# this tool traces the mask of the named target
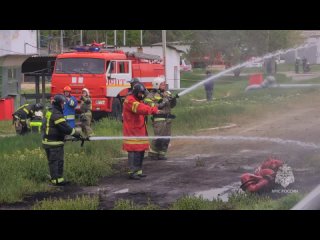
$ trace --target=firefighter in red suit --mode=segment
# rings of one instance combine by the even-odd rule
[[[147,91],[142,83],[137,83],[133,88],[132,93],[127,96],[124,102],[123,107],[123,137],[141,137],[148,136],[145,118],[146,115],[158,114],[162,112],[156,107],[151,107],[143,103],[143,99],[146,97]],[[139,180],[143,177],[146,177],[146,175],[142,173],[142,164],[144,156],[145,151],[149,149],[149,142],[148,138],[143,139],[139,138],[135,139],[129,138],[131,139],[124,139],[123,144],[123,150],[128,151],[129,179]]]

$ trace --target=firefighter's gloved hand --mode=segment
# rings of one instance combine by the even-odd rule
[[[161,114],[165,113],[161,110],[158,110],[158,111],[153,114]]]
[[[77,139],[80,140],[82,139],[82,137],[80,133],[78,132],[77,132],[72,135],[72,136]]]
[[[158,109],[163,109],[170,100],[167,98],[163,98],[165,99],[161,99],[161,103],[158,104]]]
[[[179,98],[179,96],[177,92],[174,96],[174,98]]]

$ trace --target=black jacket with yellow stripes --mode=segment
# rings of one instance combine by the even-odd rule
[[[19,107],[17,111],[12,114],[14,115],[21,119],[26,119],[30,118],[34,115],[35,109],[35,105],[37,104],[25,104],[20,107]]]
[[[64,117],[62,109],[54,105],[53,104],[52,108],[47,111],[45,116],[43,120],[42,129],[42,142],[44,146],[45,147],[49,147],[60,146],[64,145],[64,139],[65,135],[72,135],[75,133],[75,129],[70,127],[67,123]]]

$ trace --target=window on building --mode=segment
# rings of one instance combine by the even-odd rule
[[[11,80],[16,79],[17,75],[16,77],[17,69],[15,68],[8,68],[8,80]]]

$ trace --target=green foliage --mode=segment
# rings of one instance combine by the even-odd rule
[[[2,157],[1,156],[0,173],[1,178],[0,185],[0,203],[7,202],[14,202],[22,200],[23,196],[30,193],[48,190],[50,188],[44,183],[47,179],[47,163],[44,152],[38,147],[31,150],[26,148],[19,150],[15,149],[15,151],[10,153],[4,153],[4,151],[1,151]]]
[[[20,201],[27,194],[42,191],[46,191],[50,189],[47,183],[48,179],[48,164],[44,149],[41,146],[41,138],[40,134],[29,134],[25,136],[19,136],[0,138],[0,150],[1,154],[0,173],[1,178],[0,185],[0,202],[11,202]],[[83,148],[80,146],[80,142],[67,142],[65,145],[65,170],[64,172],[66,179],[74,183],[84,185],[95,185],[101,177],[113,174],[112,166],[117,162],[114,158],[121,156],[121,141],[98,141],[96,142],[86,142]],[[121,123],[106,119],[94,125],[95,134],[114,135],[120,135]]]
[[[248,77],[224,77],[216,81],[214,95],[215,100],[211,102],[198,102],[194,100],[205,98],[205,91],[202,87],[178,99],[177,105],[172,112],[178,117],[173,121],[172,130],[172,135],[182,134],[186,135],[198,129],[220,126],[244,116],[249,117],[253,114],[261,115],[261,109],[276,107],[281,109],[281,105],[300,99],[302,94],[313,93],[317,94],[318,89],[264,89],[245,93],[244,90],[247,85]],[[47,185],[48,165],[44,150],[41,147],[41,136],[37,134],[31,134],[24,136],[17,136],[0,138],[0,151],[1,155],[0,170],[0,203],[20,201],[25,195],[41,191],[46,191],[50,189]],[[67,180],[82,185],[95,185],[101,177],[111,175],[114,171],[111,167],[117,161],[113,159],[122,155],[121,148],[123,141],[87,141],[82,149],[79,142],[67,142],[65,146],[65,175]],[[92,125],[96,136],[122,136],[122,123],[107,118]],[[183,202],[190,202],[192,208],[201,207],[201,208],[226,209],[245,208],[245,205],[224,205],[219,202],[214,205],[206,201],[205,206],[200,206],[199,200],[188,199]],[[195,69],[193,73],[187,73],[183,75],[183,84],[193,84],[205,78],[204,71]],[[12,122],[0,122],[2,132],[6,134],[11,123]],[[116,208],[134,207],[127,201],[116,203]],[[277,78],[279,82],[283,83],[292,81],[284,75],[278,74]],[[269,201],[265,198],[264,202],[265,206],[260,205],[254,208],[268,208]],[[284,200],[284,205],[294,201],[294,196],[292,200]],[[230,204],[236,201],[231,198]],[[239,202],[250,201],[244,199]],[[285,208],[282,204],[279,208]],[[149,120],[149,129],[151,124]]]
[[[151,203],[150,201],[145,205],[139,205],[135,204],[132,200],[122,199],[120,199],[115,202],[114,207],[113,209],[116,210],[159,210],[160,208],[160,207],[156,205]]]
[[[157,210],[161,209],[174,210],[289,210],[302,199],[302,195],[297,193],[289,194],[277,199],[273,199],[265,195],[252,194],[240,193],[235,193],[228,197],[230,198],[225,202],[218,198],[214,198],[213,200],[204,199],[202,196],[198,197],[194,196],[185,196],[180,198],[174,202],[167,208],[162,208],[149,202],[145,205],[135,204],[132,200],[122,199],[116,201],[114,206],[114,210]]]
[[[212,59],[215,57],[218,52],[222,53],[225,61],[230,63],[233,65],[237,64],[251,56],[258,56],[281,49],[286,49],[294,46],[302,42],[300,31],[286,30],[198,30],[194,31],[193,40],[189,54],[189,58],[194,58],[208,56]]]
[[[15,132],[14,125],[13,127],[12,122],[11,120],[9,121],[0,121],[0,135],[14,134]]]
[[[83,195],[84,196],[78,196],[74,199],[69,198],[67,199],[53,199],[49,198],[36,203],[33,207],[33,210],[97,210],[99,205],[99,199],[96,195],[92,197]]]
[[[174,202],[170,208],[170,209],[175,210],[288,210],[292,208],[296,203],[302,199],[302,195],[297,193],[289,194],[285,196],[275,200],[265,195],[237,193],[230,196],[227,202],[224,202],[220,199],[216,199],[210,200],[204,199],[200,196],[201,197],[189,196],[183,197]]]
[[[93,42],[94,40],[97,42],[105,42],[109,45],[114,45],[114,38],[115,30],[82,30],[83,42],[85,44]],[[59,44],[61,34],[61,30],[40,30],[42,42],[42,46],[46,46],[51,45],[51,47]],[[167,41],[188,41],[192,40],[195,31],[189,30],[166,30],[167,37]],[[149,45],[163,41],[162,40],[162,30],[142,30],[143,40],[143,45]],[[63,30],[64,45],[68,47],[74,46],[79,44],[80,40],[80,30]],[[126,46],[140,46],[140,34],[141,30],[126,30]],[[117,30],[116,33],[118,46],[123,46],[124,42],[123,43],[124,30]]]
[[[295,204],[301,200],[303,196],[297,193],[293,193],[274,200],[266,195],[248,194],[235,194],[231,196],[230,197],[228,203],[229,203],[231,208],[235,210],[288,210],[292,208]]]
[[[119,121],[113,120],[106,118],[104,118],[94,124],[94,131],[96,135],[105,136],[118,136],[122,134],[122,123]]]
[[[246,92],[244,91],[248,84],[249,76],[244,76],[237,78],[230,76],[225,76],[215,81],[214,96],[215,99],[211,102],[206,101],[204,86],[200,86],[195,90],[186,95],[180,97],[176,106],[172,111],[177,117],[173,123],[173,134],[184,133],[189,133],[200,128],[216,127],[232,121],[239,116],[261,115],[261,108],[271,108],[273,104],[279,106],[282,104],[287,104],[300,97],[301,94],[311,93],[317,91],[315,88],[291,88],[293,89],[269,88]],[[183,73],[181,84],[184,86],[191,86],[204,79],[205,79],[204,70],[197,69],[191,73]],[[277,83],[292,83],[291,78],[287,78],[284,74],[276,74]]]
[[[175,202],[174,202],[170,208],[172,210],[219,210],[226,209],[227,205],[221,200],[220,199],[211,201],[209,200],[204,199],[201,197],[190,196],[186,196],[179,199]]]

